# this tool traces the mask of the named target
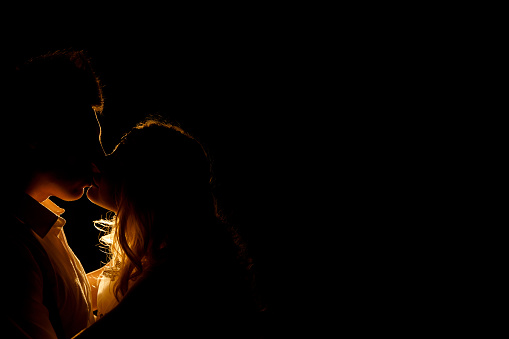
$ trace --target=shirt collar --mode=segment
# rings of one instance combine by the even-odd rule
[[[26,193],[17,197],[13,203],[13,211],[16,218],[29,227],[38,235],[42,238],[44,238],[50,230],[54,226],[60,229],[64,226],[65,220],[59,216],[64,212],[64,210],[51,201],[49,198],[40,203],[27,194]]]

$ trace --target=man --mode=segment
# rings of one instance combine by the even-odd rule
[[[63,228],[66,221],[59,216],[64,211],[47,198],[54,196],[66,201],[78,200],[83,194],[85,188],[91,186],[93,162],[104,155],[99,141],[100,127],[96,116],[102,109],[103,102],[101,88],[88,60],[81,51],[57,51],[31,60],[12,71],[7,78],[7,96],[2,106],[2,126],[1,139],[3,154],[2,168],[4,175],[2,216],[3,243],[2,247],[4,299],[2,305],[3,317],[0,332],[8,337],[57,338],[70,338],[94,321],[90,297],[90,288],[82,265],[68,246]]]

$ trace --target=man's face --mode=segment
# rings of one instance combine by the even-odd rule
[[[95,113],[89,105],[77,114],[73,114],[76,119],[56,124],[57,130],[48,131],[48,135],[39,142],[37,147],[44,154],[42,170],[38,173],[41,190],[49,196],[55,196],[66,201],[72,201],[81,198],[84,193],[84,188],[92,186],[93,164],[102,161],[104,154],[100,141],[100,127]]]

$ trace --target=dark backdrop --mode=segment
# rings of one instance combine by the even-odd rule
[[[301,119],[295,109],[306,103],[298,89],[304,73],[299,65],[298,51],[288,48],[289,41],[276,35],[233,33],[219,37],[205,34],[197,39],[158,38],[103,36],[98,39],[68,39],[56,42],[50,39],[39,38],[35,41],[20,41],[8,56],[14,62],[50,51],[66,48],[84,49],[91,59],[96,72],[104,87],[105,106],[101,119],[104,146],[110,150],[126,131],[148,114],[157,113],[180,125],[203,143],[211,155],[217,184],[217,196],[227,219],[238,228],[246,240],[255,263],[258,284],[268,304],[277,304],[277,296],[284,288],[280,282],[287,263],[296,259],[280,247],[288,240],[286,236],[289,229],[298,227],[291,215],[290,201],[298,200],[298,195],[288,192],[289,186],[298,187],[294,164],[306,160],[298,158],[302,146],[291,136],[295,134],[295,122]],[[69,244],[88,272],[99,268],[106,258],[98,246],[99,231],[94,228],[93,221],[105,216],[107,211],[94,205],[85,196],[77,202],[66,202],[54,199],[66,211],[63,216],[67,221],[65,229]]]

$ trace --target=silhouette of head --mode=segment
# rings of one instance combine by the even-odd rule
[[[171,211],[175,214],[181,214],[188,213],[193,214],[182,218],[193,218],[198,214],[188,209],[203,211],[211,203],[210,178],[210,164],[206,153],[200,143],[177,126],[153,120],[148,120],[133,128],[122,140],[105,160],[101,169],[95,176],[95,186],[90,188],[88,195],[94,202],[116,213],[128,199],[141,208],[162,208],[166,212]]]
[[[47,185],[35,187],[44,194],[55,195],[65,200],[75,200],[82,196],[84,187],[90,184],[93,160],[103,154],[99,141],[100,129],[96,115],[102,111],[103,101],[100,84],[83,52],[75,51],[58,51],[32,59],[15,69],[10,75],[9,88],[9,102],[4,106],[2,142],[5,146],[8,167],[6,170],[14,177],[9,188],[15,190],[25,189],[36,181]]]
[[[190,239],[194,242],[207,236],[207,226],[216,219],[214,199],[210,187],[210,163],[200,143],[176,126],[151,120],[137,126],[125,136],[112,154],[108,156],[94,178],[94,184],[86,194],[91,201],[116,213],[112,231],[113,238],[110,250],[114,260],[122,263],[117,292],[123,295],[127,292],[129,278],[141,273],[149,265],[158,261],[168,249],[182,248],[182,243]]]

